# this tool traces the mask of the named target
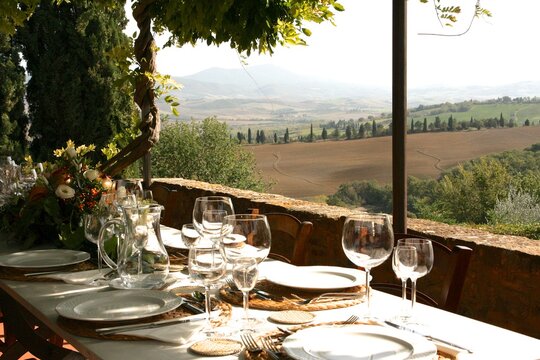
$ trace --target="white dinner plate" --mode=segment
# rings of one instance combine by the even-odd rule
[[[45,249],[43,250],[38,250],[24,251],[2,255],[0,257],[0,266],[15,268],[36,269],[51,268],[76,264],[87,260],[90,258],[90,254],[86,252],[63,249]]]
[[[308,328],[298,331],[284,340],[283,347],[288,355],[298,360],[373,360],[381,359],[392,360],[419,359],[432,359],[437,350],[435,345],[424,338],[414,334],[375,325],[363,325],[329,326],[324,325]]]
[[[266,277],[267,280],[279,285],[310,291],[326,291],[342,289],[365,284],[365,272],[357,269],[331,266],[297,266],[287,265],[289,266],[274,267],[276,271],[267,272]]]
[[[133,290],[123,291],[110,291],[81,295],[64,301],[56,306],[56,310],[59,315],[71,319],[93,321],[118,321],[140,319],[164,313],[174,309],[182,303],[182,299],[168,292],[153,290]]]

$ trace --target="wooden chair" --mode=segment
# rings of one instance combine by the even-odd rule
[[[270,226],[272,237],[272,245],[269,257],[284,261],[299,266],[306,265],[306,255],[307,247],[313,228],[313,224],[308,221],[302,221],[294,216],[287,213],[266,213],[267,218]],[[251,209],[251,213],[255,214],[259,213],[258,209]]]
[[[439,242],[432,240],[434,255],[434,265],[431,272],[417,281],[417,301],[432,306],[453,312],[457,312],[465,281],[468,268],[472,254],[472,249],[466,246],[456,245],[451,249]],[[381,269],[376,268],[372,269],[373,278],[374,280],[370,285],[374,289],[400,296],[402,293],[401,283],[396,278],[391,268],[391,261],[389,258],[381,267]],[[407,237],[412,237],[421,238],[421,236],[409,234],[395,234],[396,240]],[[407,291],[410,298],[410,287]],[[388,268],[392,275],[388,276]],[[383,282],[379,282],[379,279],[383,279]]]
[[[180,229],[182,225],[178,212],[181,207],[177,205],[181,200],[181,194],[177,190],[168,188],[168,187],[161,184],[155,183],[150,184],[150,190],[152,190],[153,197],[155,201],[164,207],[161,216],[161,224],[178,229]]]

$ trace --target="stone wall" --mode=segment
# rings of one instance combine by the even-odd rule
[[[473,248],[473,253],[458,313],[482,321],[535,337],[540,339],[540,242],[521,237],[497,235],[464,227],[448,225],[425,220],[409,219],[408,224],[409,231],[427,236],[444,243],[451,248],[455,243]],[[174,223],[168,224],[177,227],[181,224],[191,222],[191,215],[195,197],[211,195],[224,195],[232,197],[236,213],[243,213],[253,208],[258,208],[261,213],[270,212],[288,212],[302,220],[312,221],[314,228],[307,256],[308,264],[346,266],[350,267],[354,266],[345,256],[341,247],[341,229],[346,216],[353,212],[348,209],[298,200],[272,194],[264,194],[189,180],[177,179],[154,179],[154,183],[161,184],[175,190],[179,193],[173,209],[164,209],[174,212]]]

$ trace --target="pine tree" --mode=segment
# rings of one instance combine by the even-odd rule
[[[346,134],[346,139],[349,140],[352,138],[352,130],[350,125],[347,125],[345,132]]]
[[[78,144],[94,144],[98,149],[103,147],[110,142],[115,134],[131,127],[133,116],[133,102],[130,88],[121,89],[114,83],[125,74],[107,54],[117,48],[129,48],[129,40],[122,30],[126,23],[123,7],[119,6],[114,9],[105,10],[96,3],[83,0],[74,0],[57,5],[47,1],[42,1],[26,25],[17,32],[17,39],[22,46],[24,56],[27,61],[27,69],[31,77],[27,87],[27,97],[31,122],[30,135],[34,138],[30,148],[36,160],[48,159],[53,150],[65,145],[66,140],[71,139]],[[96,150],[96,157],[101,153]]]
[[[326,128],[327,127],[323,127],[322,134],[321,132],[321,137],[323,140],[327,140],[328,136],[328,134]]]

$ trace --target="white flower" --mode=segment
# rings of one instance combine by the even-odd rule
[[[88,179],[89,181],[93,181],[97,178],[98,178],[100,174],[98,170],[92,169],[88,169],[83,173],[84,177]]]
[[[60,198],[64,199],[68,199],[74,197],[75,194],[75,190],[69,186],[64,184],[60,184],[56,189],[55,194]]]
[[[71,158],[74,158],[75,157],[77,153],[75,148],[70,146],[69,145],[66,149],[66,151],[67,155]]]

